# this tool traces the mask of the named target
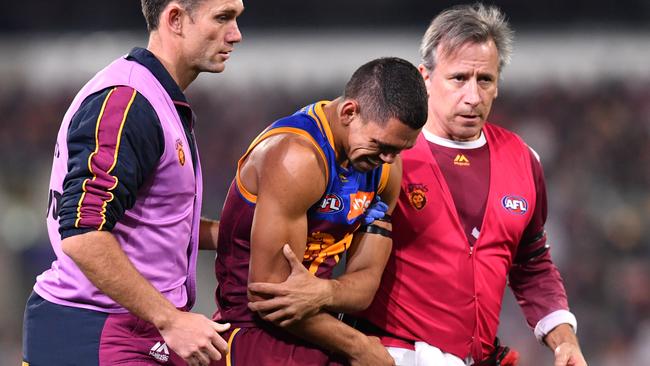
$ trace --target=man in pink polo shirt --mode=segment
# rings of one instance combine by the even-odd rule
[[[194,135],[194,114],[183,92],[200,72],[222,72],[233,46],[242,39],[236,20],[243,10],[242,0],[142,0],[142,8],[150,32],[148,48],[136,48],[97,73],[78,93],[63,119],[54,152],[47,222],[50,241],[57,258],[49,269],[38,277],[25,311],[23,339],[23,365],[158,365],[206,365],[227,352],[227,344],[220,334],[229,326],[216,323],[202,315],[186,312],[194,305],[197,251],[199,247],[214,248],[212,232],[218,224],[201,218],[202,181],[199,157]]]

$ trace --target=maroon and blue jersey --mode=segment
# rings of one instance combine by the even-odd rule
[[[366,209],[384,188],[388,179],[389,165],[385,164],[369,172],[359,172],[351,166],[343,167],[337,163],[337,156],[330,126],[323,111],[323,107],[328,101],[322,101],[307,106],[290,116],[276,121],[266,129],[255,139],[239,162],[239,167],[253,149],[264,139],[277,134],[298,134],[309,140],[316,148],[326,167],[327,186],[320,199],[307,210],[308,228],[307,246],[302,262],[309,271],[322,278],[330,278],[333,269],[352,242],[352,235],[358,227]],[[240,182],[239,169],[230,187],[221,217],[215,270],[219,285],[216,291],[216,298],[219,309],[218,319],[238,324],[253,322],[253,313],[247,309],[247,291],[250,251],[250,239],[255,206],[257,197],[246,190]]]

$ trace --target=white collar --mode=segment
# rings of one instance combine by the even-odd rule
[[[426,140],[434,144],[450,148],[463,149],[475,149],[484,146],[487,142],[484,133],[481,131],[479,138],[475,140],[469,141],[456,141],[443,138],[433,134],[433,133],[423,128],[422,132]]]

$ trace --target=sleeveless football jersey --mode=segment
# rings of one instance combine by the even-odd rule
[[[383,189],[388,179],[389,168],[387,164],[365,173],[357,171],[352,167],[344,168],[337,163],[332,132],[322,108],[328,101],[322,101],[307,106],[290,116],[276,121],[259,135],[252,143],[248,150],[240,160],[239,167],[251,151],[263,140],[273,135],[288,133],[304,136],[316,147],[326,167],[327,187],[320,199],[307,210],[308,226],[307,246],[302,262],[309,271],[322,278],[330,278],[334,268],[351,243],[353,233],[360,225],[360,221],[366,209]],[[257,197],[246,190],[241,183],[238,170],[228,193],[221,217],[215,270],[218,282],[216,298],[219,309],[216,318],[242,326],[252,325],[253,315],[247,308],[247,292],[251,229]]]

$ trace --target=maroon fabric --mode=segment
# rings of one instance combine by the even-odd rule
[[[128,313],[122,314],[110,314],[105,323],[101,336],[99,354],[99,366],[119,365],[156,365],[163,364],[169,366],[183,366],[188,365],[176,353],[166,346],[162,337],[156,328],[151,324]]]
[[[218,283],[215,293],[216,302],[219,307],[213,316],[214,321],[229,322],[237,326],[250,327],[258,326],[258,322],[263,322],[248,309],[248,301],[247,292],[250,252],[250,239],[255,207],[241,195],[236,185],[237,181],[233,180],[227,195],[221,217],[217,250],[214,269]],[[309,231],[331,233],[338,241],[343,235],[342,225],[335,223],[330,223],[309,217]],[[338,256],[329,256],[323,259],[315,274],[318,278],[331,278],[334,268],[338,262]],[[303,263],[308,269],[313,260],[305,259]],[[348,229],[353,225],[348,225]]]
[[[234,179],[227,195],[221,216],[217,252],[214,269],[218,283],[215,293],[216,301],[218,308],[212,318],[218,321],[226,321],[238,326],[255,326],[254,313],[248,309],[247,286],[248,282],[251,228],[254,215],[255,206],[241,197],[235,183]]]
[[[394,247],[373,303],[364,314],[372,323],[400,339],[424,341],[461,358],[471,354],[475,360],[481,360],[493,350],[503,295],[508,276],[520,285],[515,291],[526,298],[524,310],[531,321],[539,320],[528,308],[539,314],[567,308],[563,287],[550,262],[544,265],[536,258],[532,263],[514,263],[520,244],[527,241],[545,224],[545,194],[539,195],[537,167],[532,162],[530,150],[517,135],[488,123],[484,129],[489,156],[489,179],[478,182],[476,187],[449,182],[446,176],[452,167],[440,167],[427,141],[421,136],[414,148],[403,153],[404,175],[398,204],[393,215]],[[456,159],[453,153],[452,162],[464,163],[458,169],[484,166],[479,155]],[[480,216],[481,235],[472,246],[467,232],[473,228],[462,220],[477,221]],[[530,269],[541,265],[546,268],[538,272]],[[473,179],[485,177],[485,173],[478,172]],[[530,245],[534,247],[544,243],[542,239]],[[535,286],[548,289],[540,292]],[[456,150],[464,154],[471,154],[464,150]],[[463,204],[474,199],[468,207]],[[481,201],[486,194],[485,206]],[[546,297],[550,293],[559,295]]]
[[[269,327],[268,329],[258,328],[236,328],[223,335],[225,339],[230,339],[232,332],[238,330],[230,342],[230,355],[217,362],[213,362],[210,366],[339,366],[347,365],[343,360],[336,356],[330,355],[316,347],[277,328]]]
[[[547,245],[547,237],[544,233],[544,228],[547,216],[547,194],[542,165],[531,152],[532,167],[536,185],[537,197],[537,204],[532,218],[517,249],[517,257],[509,273],[508,283],[520,306],[530,327],[535,327],[539,320],[554,311],[568,308],[568,301],[562,278],[551,258],[550,249],[537,257],[530,259],[531,254]]]
[[[526,228],[516,252],[521,261],[516,260],[509,274],[509,284],[523,311],[529,325],[533,328],[539,320],[553,311],[568,308],[566,295],[560,273],[553,263],[549,251],[529,261],[529,254],[543,248],[547,242],[546,235],[542,235],[547,215],[547,194],[543,170],[540,162],[531,150],[529,151],[533,178],[535,182],[536,196],[536,203],[531,220]],[[472,235],[473,228],[481,229],[488,193],[490,177],[490,152],[487,145],[472,149],[451,148],[429,142],[429,146],[450,190],[457,213],[469,242],[473,246],[477,239]]]
[[[485,211],[490,179],[490,155],[487,145],[474,149],[460,149],[446,147],[429,142],[431,150],[450,190],[460,220],[468,240],[473,247],[477,239],[471,234],[475,227],[480,231]]]
[[[116,164],[120,142],[121,133],[130,107],[136,92],[132,87],[121,86],[113,89],[107,96],[104,102],[104,107],[97,121],[95,137],[96,141],[95,151],[91,155],[88,163],[91,171],[94,175],[94,179],[86,179],[83,184],[84,194],[78,205],[78,217],[75,227],[79,228],[86,227],[101,230],[106,220],[105,215],[105,205],[113,199],[112,190],[118,185],[117,177],[110,173]]]

